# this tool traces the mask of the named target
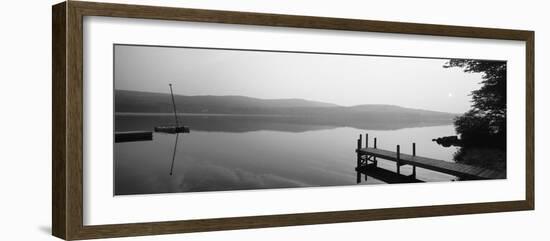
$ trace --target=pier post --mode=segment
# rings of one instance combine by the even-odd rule
[[[357,138],[357,151],[356,149],[357,155],[357,167],[359,167],[361,163],[361,155],[360,150],[362,147],[361,148],[362,142],[360,137],[358,140]]]
[[[396,149],[397,157],[397,162],[396,160],[397,168],[397,174],[400,174],[400,165],[401,167],[400,162],[400,145],[397,145]]]
[[[377,146],[377,139],[375,136],[374,141],[374,147],[376,150]],[[377,157],[373,157],[374,162],[374,166],[377,167]]]
[[[368,166],[368,157],[366,154],[365,163],[365,181],[367,181],[367,177],[368,177],[366,173],[366,169]],[[368,133],[365,133],[365,148],[368,148],[368,144],[369,140]]]
[[[362,142],[361,138],[361,134],[359,139],[357,139],[357,147],[356,151],[357,157],[357,164],[356,169],[357,173],[356,178],[357,183],[360,183],[361,181],[361,174],[360,170],[361,160],[361,155],[360,151]]]
[[[413,142],[412,145],[412,155],[415,156],[416,156],[416,143]],[[415,180],[416,178],[416,166],[413,165],[412,176]]]

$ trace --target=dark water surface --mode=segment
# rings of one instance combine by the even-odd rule
[[[235,190],[350,185],[357,185],[355,168],[356,162],[355,146],[359,134],[369,133],[371,146],[373,137],[378,137],[378,148],[394,150],[399,143],[402,153],[411,153],[412,141],[417,143],[417,155],[451,161],[456,148],[445,148],[431,141],[433,138],[455,134],[453,126],[419,126],[396,129],[381,123],[374,123],[372,129],[367,130],[348,127],[310,125],[296,121],[282,120],[267,116],[185,116],[185,124],[190,126],[192,132],[178,135],[155,133],[152,141],[114,143],[115,187],[115,195]],[[170,124],[170,118],[148,115],[116,115],[115,131],[142,130],[150,130],[157,125]],[[449,181],[456,177],[418,168],[417,178],[426,181]],[[379,167],[394,171],[396,165],[392,162],[379,161]],[[373,178],[368,178],[368,182],[363,181],[360,185],[384,183]],[[401,173],[407,174],[411,172],[410,167],[404,166]],[[174,161],[172,162],[174,146],[176,151]]]

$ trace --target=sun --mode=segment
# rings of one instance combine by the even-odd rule
[[[452,93],[448,93],[448,97],[450,98],[454,96],[453,95]]]

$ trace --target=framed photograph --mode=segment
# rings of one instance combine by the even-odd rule
[[[52,235],[69,240],[362,221],[527,210],[534,210],[534,32],[530,31],[317,17],[68,1],[53,6],[53,134]]]

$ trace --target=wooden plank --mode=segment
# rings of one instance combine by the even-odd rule
[[[490,178],[493,174],[494,176],[494,172],[490,170],[485,170],[481,172],[478,175],[478,176],[483,177]]]
[[[505,174],[501,172],[499,172],[492,170],[486,169],[486,170],[479,174],[479,176],[480,176],[487,179],[501,179],[505,178]]]

